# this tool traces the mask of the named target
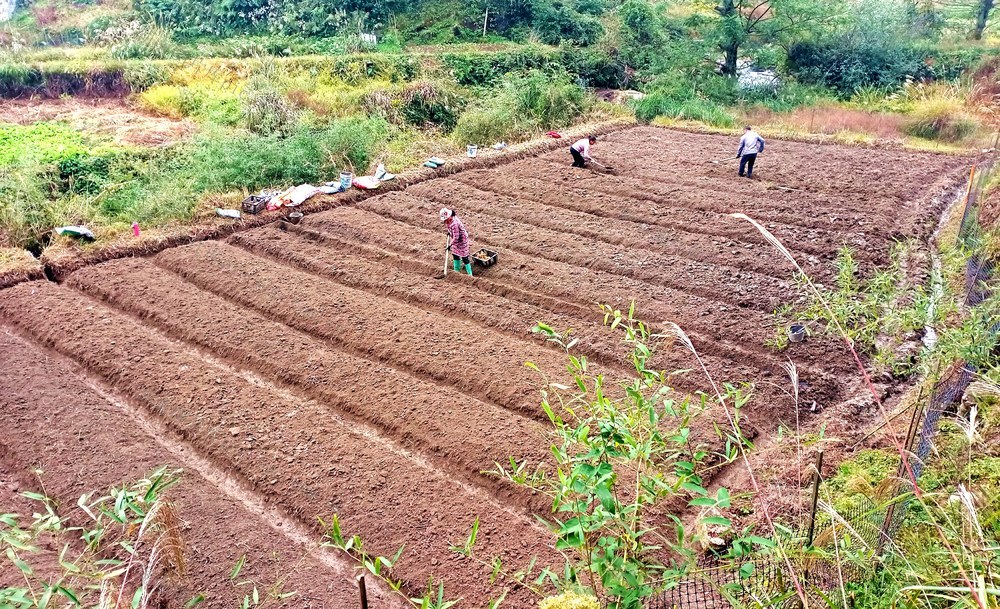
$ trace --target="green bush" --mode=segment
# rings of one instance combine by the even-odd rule
[[[512,103],[512,109],[519,114],[526,115],[541,129],[545,130],[565,126],[569,124],[589,107],[590,101],[582,87],[572,80],[571,76],[565,72],[549,74],[534,69],[523,76],[509,80],[501,94]]]
[[[744,104],[764,107],[777,112],[787,112],[800,107],[814,105],[825,100],[832,100],[835,93],[825,87],[818,85],[806,85],[791,81],[785,81],[775,88],[758,88],[740,92],[739,101]]]
[[[461,145],[473,144],[486,145],[502,141],[517,141],[519,133],[523,137],[528,126],[523,123],[512,112],[509,108],[501,107],[496,107],[485,109],[474,109],[461,114],[453,133],[453,137]]]
[[[363,99],[361,104],[366,112],[379,116],[391,122],[422,127],[435,127],[449,133],[455,126],[461,111],[468,101],[464,95],[453,87],[443,83],[427,80],[422,80],[400,88],[380,88],[369,92]]]
[[[0,166],[0,226],[10,245],[21,248],[39,250],[46,241],[46,236],[53,226],[62,224],[65,217],[59,213],[58,207],[49,200],[49,194],[56,180],[51,166],[27,161],[15,166]]]
[[[499,140],[513,140],[527,137],[534,131],[553,129],[567,126],[588,109],[592,101],[583,88],[566,72],[550,74],[537,70],[532,70],[522,75],[509,77],[504,86],[478,107],[460,117],[455,130],[455,138],[462,144],[485,144]]]
[[[557,45],[565,43],[577,46],[587,46],[596,43],[604,30],[599,20],[592,16],[580,13],[565,5],[559,0],[542,0],[535,2],[534,9],[535,14],[533,26],[537,35],[541,41],[547,44]]]
[[[508,74],[524,72],[533,69],[542,69],[566,72],[592,87],[619,88],[624,81],[624,67],[610,55],[597,49],[562,49],[554,51],[528,47],[515,51],[488,54],[474,53],[447,53],[440,56],[457,83],[464,86],[487,87],[497,86],[503,82]]]
[[[801,42],[793,44],[788,50],[787,67],[790,73],[803,82],[828,86],[838,91],[841,96],[847,97],[863,86],[894,87],[901,85],[907,78],[925,74],[926,50],[903,42],[892,46],[885,41],[855,41],[850,38],[825,42]]]
[[[251,132],[261,135],[287,135],[296,127],[298,120],[298,111],[278,88],[281,74],[274,60],[262,60],[244,86],[241,96],[242,124]]]
[[[658,117],[680,120],[687,120],[696,121],[719,127],[733,127],[737,125],[738,121],[737,117],[729,112],[722,106],[714,102],[696,97],[684,100],[679,100],[657,93],[653,93],[634,103],[637,119],[645,121],[650,121]]]
[[[671,72],[661,75],[647,87],[647,94],[644,98],[633,103],[638,120],[649,121],[659,117],[681,120],[694,120],[717,126],[729,127],[736,125],[737,118],[723,107],[736,101],[737,91],[734,80],[698,70],[685,73]]]
[[[178,47],[172,38],[172,34],[169,30],[154,25],[144,27],[111,47],[110,57],[121,60],[130,59],[165,59],[178,56]]]

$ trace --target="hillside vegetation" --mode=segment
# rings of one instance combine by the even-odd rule
[[[889,0],[773,0],[763,6],[741,0],[666,0],[475,0],[471,2],[404,0],[295,1],[23,0],[0,34],[0,94],[10,97],[125,96],[138,110],[199,125],[194,136],[168,148],[126,147],[71,121],[3,128],[10,153],[0,165],[0,238],[3,246],[41,251],[50,241],[53,226],[86,222],[107,238],[123,232],[134,220],[145,227],[195,219],[256,189],[332,179],[341,169],[364,173],[383,161],[393,172],[421,164],[427,156],[457,154],[468,144],[514,143],[574,124],[635,115],[640,120],[728,129],[747,121],[770,125],[773,133],[810,131],[849,141],[895,140],[918,145],[984,145],[997,89],[989,29],[975,41],[975,8]],[[594,98],[595,89],[638,89],[629,105],[612,106]]]

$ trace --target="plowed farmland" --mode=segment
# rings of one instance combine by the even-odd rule
[[[279,578],[298,593],[285,606],[347,607],[355,603],[351,559],[318,546],[323,531],[317,519],[339,514],[345,532],[362,536],[369,552],[388,556],[406,547],[394,573],[410,593],[419,593],[433,578],[466,607],[481,607],[500,594],[480,565],[448,550],[480,518],[478,553],[512,564],[559,564],[548,535],[533,515],[546,513],[549,502],[486,473],[511,457],[536,463],[548,458],[547,423],[539,405],[540,376],[522,364],[529,360],[559,382],[566,375],[563,353],[530,331],[537,321],[574,332],[578,346],[609,379],[626,373],[620,335],[602,326],[597,302],[625,309],[635,300],[639,316],[656,324],[674,321],[688,333],[715,380],[753,385],[753,398],[743,410],[749,433],[764,441],[797,415],[782,365],[789,357],[798,367],[802,425],[859,435],[877,418],[841,342],[818,335],[779,354],[764,344],[776,334],[773,310],[798,298],[790,266],[751,226],[728,215],[743,211],[769,228],[818,282],[830,281],[837,248],[849,244],[866,272],[885,262],[896,239],[926,240],[969,163],[963,157],[772,141],[750,180],[736,178],[735,165],[711,162],[732,153],[732,139],[642,127],[611,133],[596,145],[593,153],[615,167],[614,175],[570,168],[566,150],[428,180],[307,216],[297,225],[273,224],[139,258],[125,258],[83,268],[57,282],[26,282],[0,292],[0,416],[0,502],[0,512],[22,508],[14,490],[34,490],[34,467],[43,470],[47,491],[72,506],[78,493],[142,476],[161,464],[185,469],[177,501],[196,569],[164,590],[173,607],[202,592],[214,608],[234,605],[226,582],[234,561],[245,553],[259,578]],[[441,272],[445,241],[437,211],[454,207],[466,223],[474,244],[499,251],[499,264],[469,276]],[[669,346],[657,354],[657,364],[670,371],[697,368],[689,351]],[[676,391],[693,393],[709,389],[700,371],[676,376]],[[538,600],[523,589],[510,589],[504,607],[531,608]],[[398,599],[375,587],[377,606],[399,605]],[[901,389],[886,380],[879,389],[890,396]]]

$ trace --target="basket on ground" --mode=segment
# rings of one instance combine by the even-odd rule
[[[257,214],[265,210],[270,197],[266,197],[258,195],[254,195],[249,197],[242,202],[242,209],[244,213]]]
[[[477,264],[484,267],[489,267],[495,264],[498,260],[498,256],[497,252],[483,248],[472,255],[472,260]]]

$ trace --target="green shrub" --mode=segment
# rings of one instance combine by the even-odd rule
[[[165,28],[153,25],[146,25],[128,35],[125,39],[118,41],[111,46],[110,57],[117,59],[164,59],[177,56],[177,46],[173,40],[172,32]]]
[[[375,154],[387,141],[390,126],[383,120],[357,117],[335,121],[320,129],[299,128],[287,137],[242,135],[234,137],[224,136],[212,136],[201,138],[191,152],[187,164],[193,175],[196,189],[200,192],[223,192],[230,189],[246,187],[252,189],[273,185],[318,181],[337,168],[347,167],[358,170],[367,169]]]
[[[926,139],[956,142],[966,139],[978,130],[980,125],[976,119],[966,112],[963,105],[958,101],[945,98],[929,99],[919,104],[910,114],[903,126],[904,131],[910,135]]]
[[[645,121],[650,121],[658,117],[679,120],[687,120],[696,121],[719,127],[733,127],[737,125],[738,121],[737,117],[729,112],[722,106],[714,102],[695,97],[687,100],[678,100],[655,92],[634,103],[637,119]]]
[[[624,81],[624,67],[610,55],[597,49],[562,49],[555,51],[527,47],[516,51],[486,54],[476,53],[447,53],[440,56],[457,83],[464,86],[487,87],[498,86],[506,79],[507,75],[521,73],[533,69],[541,69],[566,72],[592,87],[619,88]]]
[[[473,144],[486,145],[502,141],[517,141],[519,133],[524,138],[533,127],[524,123],[509,108],[501,107],[495,107],[486,109],[473,109],[462,114],[458,120],[452,135],[458,143],[462,145]]]
[[[460,113],[468,101],[458,90],[448,85],[434,81],[422,80],[403,87],[385,87],[372,90],[364,96],[361,105],[366,112],[379,116],[391,122],[408,124],[419,127],[437,127],[448,133],[455,127]]]
[[[470,143],[483,145],[494,141],[522,139],[536,131],[553,129],[567,126],[589,109],[592,101],[583,88],[566,73],[549,74],[538,70],[532,70],[522,75],[509,77],[504,86],[476,108],[460,117],[455,129],[455,137],[461,145]]]
[[[298,112],[284,95],[275,85],[273,77],[263,74],[253,76],[248,82],[241,93],[242,125],[252,132],[261,135],[287,135],[294,129],[298,121]]]
[[[589,15],[582,14],[563,4],[559,1],[540,0],[534,3],[535,16],[533,25],[536,33],[541,41],[547,44],[556,45],[566,43],[577,46],[587,46],[596,43],[604,30],[599,20]]]
[[[730,127],[736,125],[737,118],[723,108],[736,100],[737,92],[734,80],[701,71],[681,73],[671,71],[660,76],[647,87],[647,94],[644,98],[633,103],[638,120],[650,121],[658,117],[680,120],[694,120],[721,127]]]
[[[740,92],[739,101],[745,104],[765,107],[776,112],[787,112],[800,107],[814,105],[825,100],[832,100],[835,94],[825,87],[818,85],[806,85],[791,81],[785,81],[775,88],[758,88]]]
[[[533,70],[521,77],[513,78],[506,84],[502,95],[511,101],[515,112],[527,114],[538,127],[543,130],[566,126],[583,113],[589,107],[590,101],[583,88],[566,73],[547,74],[537,70]]]
[[[95,155],[79,153],[59,161],[57,165],[61,189],[66,192],[91,194],[97,191],[108,179],[112,160],[110,156]]]
[[[46,236],[53,226],[61,224],[62,218],[48,196],[56,180],[51,167],[35,162],[26,162],[13,166],[0,166],[0,225],[10,245],[21,248],[38,250],[45,242]]]

